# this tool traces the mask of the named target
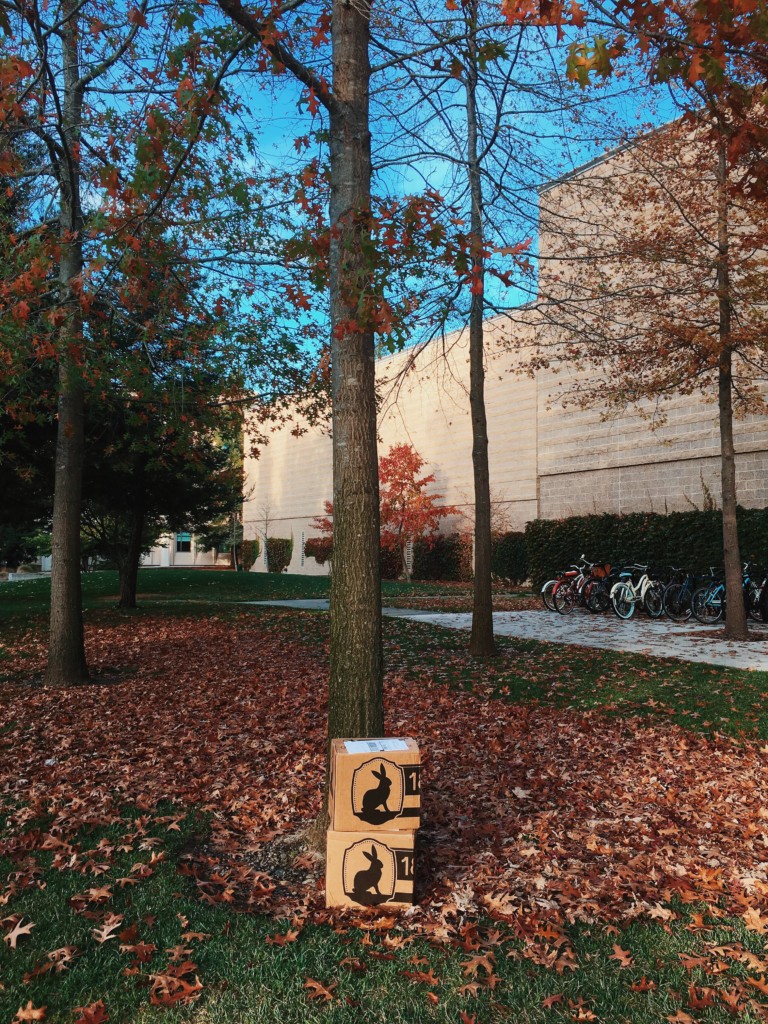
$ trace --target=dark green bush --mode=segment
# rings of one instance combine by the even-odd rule
[[[272,573],[281,573],[285,572],[292,558],[293,542],[293,538],[266,538],[268,571]]]
[[[306,556],[313,557],[319,565],[324,565],[328,561],[332,560],[333,552],[333,541],[331,536],[309,537],[305,542],[304,551]],[[391,580],[397,580],[402,574],[402,563],[399,550],[386,549],[382,547],[380,551],[380,571],[382,579]]]
[[[380,568],[381,578],[385,580],[396,580],[401,577],[403,573],[402,560],[400,552],[398,549],[393,550],[388,548],[380,547]]]
[[[521,532],[510,532],[495,537],[492,542],[491,569],[493,575],[514,583],[521,583],[528,578],[528,563],[525,534]]]
[[[452,534],[444,535],[440,534],[432,538],[421,538],[413,544],[413,564],[412,579],[417,580],[463,581],[472,579],[472,552],[471,539],[468,535]]]
[[[663,514],[656,513],[608,514],[573,517],[562,520],[536,520],[526,525],[525,538],[530,576],[536,586],[577,560],[582,553],[591,561],[623,565],[635,562],[657,566],[674,565],[705,572],[710,566],[722,566],[722,515],[718,510],[692,511]],[[742,558],[768,567],[768,509],[740,509],[738,513],[740,546]]]
[[[243,540],[240,546],[240,562],[242,566],[246,571],[250,570],[253,565],[259,556],[260,550],[259,539],[251,539],[249,540]]]

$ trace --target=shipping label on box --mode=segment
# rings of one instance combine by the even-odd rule
[[[368,740],[333,740],[331,747],[331,788],[329,806],[331,828],[336,831],[395,830],[416,830],[420,824],[420,756],[418,746],[411,738]]]
[[[326,887],[326,903],[327,907],[397,905],[409,906],[413,904],[414,882],[414,832],[374,833],[354,833],[329,830],[327,838]]]

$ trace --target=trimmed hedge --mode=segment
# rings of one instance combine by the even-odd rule
[[[379,560],[380,568],[380,575],[383,580],[398,580],[402,575],[403,571],[400,551],[381,547]]]
[[[282,573],[286,571],[291,561],[293,548],[293,538],[273,538],[271,537],[266,539],[268,571],[271,573]]]
[[[333,540],[331,536],[317,536],[306,539],[304,546],[304,550],[305,556],[314,558],[318,565],[323,565],[332,559]]]
[[[333,560],[333,541],[331,536],[309,537],[305,542],[304,551],[306,556],[313,557],[320,566]],[[380,571],[382,580],[397,580],[402,573],[400,551],[380,548]]]
[[[723,561],[721,512],[692,510],[664,515],[656,513],[608,514],[573,517],[562,520],[535,520],[526,525],[525,538],[530,576],[535,586],[539,586],[558,571],[577,561],[582,553],[591,561],[621,565],[633,563],[679,566],[705,572],[710,566],[721,566]],[[740,547],[742,559],[753,561],[762,566],[768,565],[768,509],[738,509]]]
[[[441,534],[429,539],[423,537],[413,544],[413,562],[412,579],[417,580],[461,581],[472,580],[472,552],[471,539],[467,535],[453,534],[445,535]]]
[[[529,570],[525,534],[521,532],[509,532],[496,537],[492,540],[491,569],[493,575],[513,583],[521,583],[528,579]]]
[[[240,562],[245,571],[249,571],[258,558],[260,553],[260,544],[258,539],[250,539],[248,540],[243,540],[240,547]]]

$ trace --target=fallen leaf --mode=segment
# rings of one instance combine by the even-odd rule
[[[25,1007],[19,1007],[14,1018],[15,1021],[39,1021],[45,1019],[46,1006],[34,1007],[33,1003],[30,999]]]
[[[16,949],[18,940],[22,935],[28,935],[35,926],[34,922],[30,922],[23,926],[20,920],[4,937],[4,941],[9,945],[11,949]],[[43,1019],[41,1018],[27,1018],[30,1019]]]
[[[304,987],[308,992],[308,998],[311,1000],[321,1000],[325,1002],[331,1002],[334,998],[334,992],[339,982],[330,983],[326,988],[322,983],[310,978],[305,979]]]
[[[73,1024],[106,1024],[110,1019],[103,1000],[99,1000],[85,1007],[78,1007],[73,1011],[79,1015]]]
[[[613,952],[610,957],[610,959],[616,960],[622,968],[627,968],[634,965],[634,960],[630,950],[624,950],[619,944],[613,944]]]

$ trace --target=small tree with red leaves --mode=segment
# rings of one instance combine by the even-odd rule
[[[426,463],[412,445],[403,443],[391,447],[387,455],[380,457],[379,464],[381,543],[383,548],[400,552],[404,578],[410,581],[411,569],[407,560],[407,546],[418,538],[434,536],[438,531],[442,520],[449,516],[461,514],[456,506],[440,505],[441,495],[428,492],[428,487],[435,482],[435,475],[418,476]]]

